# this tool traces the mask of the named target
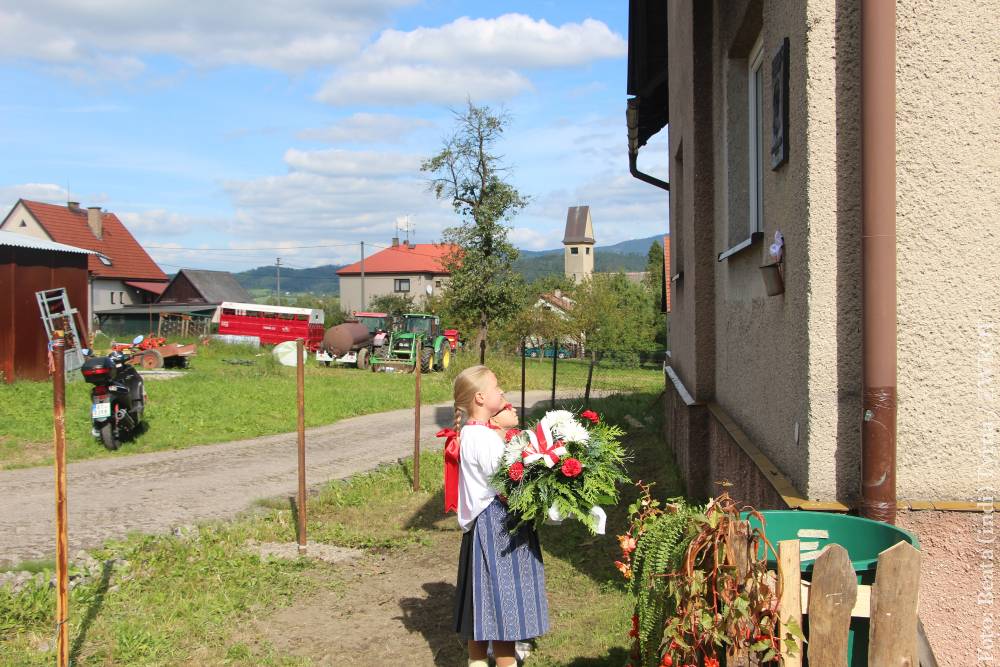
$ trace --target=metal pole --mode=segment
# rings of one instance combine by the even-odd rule
[[[276,259],[276,305],[281,305],[281,298],[280,275],[280,257]]]
[[[557,363],[558,359],[558,339],[554,339],[553,356],[553,366],[552,381],[551,404],[553,409],[555,408],[556,400]]]
[[[306,483],[305,460],[304,370],[304,340],[300,338],[296,340],[297,346],[297,417],[298,439],[297,447],[298,451],[298,495],[297,506],[298,528],[298,554],[305,554],[307,549],[306,526]]]
[[[56,495],[56,571],[57,593],[56,618],[57,640],[57,666],[67,667],[69,656],[68,629],[68,524],[66,464],[65,416],[65,366],[64,343],[62,332],[55,332],[51,342],[54,365],[53,384],[53,405]]]
[[[415,369],[415,398],[414,421],[414,443],[413,466],[413,491],[419,491],[420,436],[421,385],[421,341],[417,337],[415,351],[416,358]]]
[[[895,69],[896,3],[877,0],[861,0],[861,18],[862,233],[863,329],[862,464],[861,512],[864,517],[894,524],[897,510],[896,485],[897,352],[896,256]]]
[[[591,359],[589,365],[585,391],[585,407],[589,409],[590,393],[591,393],[592,379],[595,362],[595,356],[593,352],[591,354]]]
[[[521,354],[521,399],[520,422],[523,428],[525,424],[526,416],[525,394],[526,386],[526,338],[522,337]]]
[[[365,275],[365,256],[364,241],[361,241],[360,248],[361,246],[361,259],[360,263],[361,285],[361,311],[366,311]]]

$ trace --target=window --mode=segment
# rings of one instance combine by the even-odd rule
[[[410,292],[410,279],[394,279],[394,292]]]
[[[19,227],[23,228],[27,226],[26,222],[23,220],[21,220],[19,226]]]
[[[748,235],[763,231],[763,99],[764,95],[763,76],[763,46],[762,37],[758,37],[748,60],[748,85],[747,90],[749,126],[748,131],[749,158],[748,163],[749,215]]]
[[[587,255],[591,254],[591,248],[588,246],[586,249],[586,253]]]
[[[109,292],[110,296],[110,304],[113,305],[115,304],[115,295],[114,291],[110,291],[112,292]]]
[[[440,280],[435,280],[435,287],[440,288],[442,285],[442,281]]]
[[[125,305],[124,302],[124,292],[119,291],[119,304],[121,305]]]
[[[575,255],[579,254],[579,248],[577,247],[571,247],[570,250],[571,254]]]

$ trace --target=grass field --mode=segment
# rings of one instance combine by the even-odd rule
[[[262,560],[244,545],[249,541],[291,541],[294,533],[294,520],[286,499],[262,503],[258,512],[233,522],[205,525],[183,537],[135,536],[94,553],[96,557],[125,559],[127,565],[105,571],[105,576],[71,591],[70,641],[77,664],[125,665],[311,665],[309,637],[336,635],[338,626],[358,604],[370,611],[373,624],[370,644],[408,640],[438,653],[436,664],[464,664],[463,652],[440,617],[431,622],[406,608],[427,611],[426,600],[401,600],[382,606],[360,599],[356,575],[348,567],[309,560]],[[452,516],[441,517],[441,455],[432,454],[421,457],[421,492],[411,492],[412,460],[327,485],[309,505],[309,539],[363,550],[379,573],[418,578],[427,590],[442,589],[436,617],[448,616],[448,594],[460,537]],[[627,632],[631,610],[621,577],[611,564],[619,553],[614,533],[624,525],[624,509],[635,496],[633,488],[625,488],[620,506],[608,509],[610,534],[593,538],[576,523],[542,532],[552,631],[540,640],[530,664],[539,666],[618,667],[627,661]],[[52,589],[40,584],[15,597],[0,587],[0,665],[52,665]],[[652,392],[594,401],[606,418],[633,430],[625,444],[633,453],[630,476],[656,482],[660,498],[680,494],[675,470],[659,435],[658,410],[650,409],[657,395]],[[294,637],[274,619],[280,614],[303,619]],[[645,420],[642,428],[629,427],[622,417],[634,414]],[[352,655],[355,664],[380,664],[369,654]]]
[[[69,461],[108,456],[163,450],[293,431],[296,425],[295,404],[295,369],[278,365],[268,351],[216,343],[201,347],[183,378],[147,381],[147,430],[112,454],[90,435],[90,386],[80,380],[67,383],[67,454]],[[306,426],[320,426],[356,415],[410,407],[414,400],[414,376],[401,373],[370,373],[342,367],[322,367],[310,361],[306,374]],[[10,385],[0,384],[0,469],[51,463],[52,399],[50,383],[21,382]],[[621,392],[658,391],[664,386],[660,371],[598,367],[594,374],[594,388]],[[461,369],[478,361],[472,354],[459,354],[447,372],[423,375],[422,393],[425,404],[451,400],[451,381]],[[513,402],[520,387],[520,358],[498,356],[487,359]],[[582,388],[586,382],[587,363],[560,360],[557,366],[557,386],[563,389]],[[552,360],[528,360],[526,383],[527,389],[543,389],[552,386]]]

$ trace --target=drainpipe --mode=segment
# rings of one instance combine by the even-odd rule
[[[862,436],[862,516],[893,524],[896,517],[896,432],[897,398],[895,168],[895,3],[882,0],[861,0],[862,235],[863,295],[863,413]]]
[[[627,110],[626,115],[627,121],[629,156],[629,169],[632,176],[638,179],[667,191],[671,190],[670,189],[669,183],[638,170],[637,165],[637,161],[639,148],[638,139],[638,98],[627,99]]]

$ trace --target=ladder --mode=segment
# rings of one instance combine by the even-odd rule
[[[85,360],[78,330],[76,324],[77,310],[71,307],[65,288],[56,288],[47,290],[39,291],[35,293],[48,342],[52,340],[54,331],[59,330],[64,331],[65,346],[64,350],[65,370],[68,377],[76,377],[75,373],[71,375],[71,371],[75,371],[81,368]],[[87,341],[82,341],[84,346]]]

